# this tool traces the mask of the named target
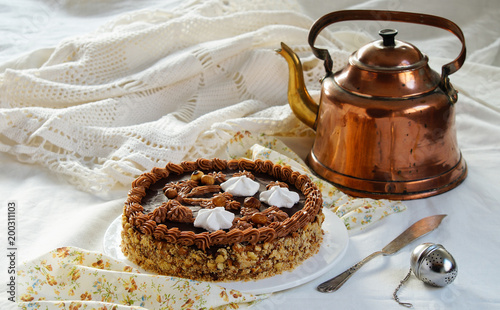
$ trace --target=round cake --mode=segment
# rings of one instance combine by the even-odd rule
[[[275,164],[268,160],[254,160],[242,159],[226,160],[216,158],[167,164],[165,168],[155,168],[150,172],[143,174],[134,181],[123,210],[122,221],[122,251],[130,260],[146,270],[155,273],[205,281],[224,281],[253,280],[273,276],[296,267],[319,250],[323,237],[321,226],[324,219],[321,193],[307,175],[301,174],[286,166]]]

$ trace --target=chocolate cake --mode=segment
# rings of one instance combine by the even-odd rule
[[[144,173],[133,182],[123,209],[122,222],[122,251],[130,260],[146,270],[160,274],[207,281],[254,280],[272,276],[295,268],[319,250],[323,236],[321,226],[325,216],[321,213],[322,197],[320,192],[307,176],[294,171],[289,167],[258,159],[253,161],[247,159],[223,160],[215,158],[167,164],[165,168],[155,168],[150,172]]]

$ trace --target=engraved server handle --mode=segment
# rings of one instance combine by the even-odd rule
[[[371,254],[345,271],[333,278],[321,284],[317,287],[318,291],[325,293],[332,292],[336,291],[359,269],[366,263],[375,257],[386,253],[382,251],[378,251]]]

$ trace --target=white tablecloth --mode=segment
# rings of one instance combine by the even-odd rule
[[[499,285],[500,271],[495,262],[500,255],[499,221],[500,213],[500,4],[497,0],[465,1],[358,1],[303,2],[303,11],[314,19],[330,11],[345,9],[383,9],[422,12],[446,17],[456,22],[465,33],[468,55],[464,67],[451,77],[452,84],[460,91],[457,105],[457,133],[459,145],[468,165],[469,173],[465,182],[452,191],[430,198],[405,202],[408,208],[405,212],[392,215],[362,231],[350,233],[349,244],[345,256],[323,276],[304,285],[277,293],[255,305],[254,309],[332,309],[403,309],[392,300],[392,293],[409,268],[410,252],[418,242],[406,247],[397,254],[389,257],[380,257],[367,264],[337,292],[323,295],[315,290],[316,285],[341,272],[369,254],[380,249],[413,222],[428,215],[444,213],[448,215],[438,229],[417,241],[440,243],[453,254],[458,264],[458,276],[452,284],[444,288],[433,288],[412,277],[399,293],[401,300],[413,303],[416,309],[500,309]],[[109,225],[121,212],[127,188],[117,189],[105,197],[81,191],[43,167],[21,163],[12,156],[2,152],[0,156],[0,231],[7,232],[6,210],[8,201],[16,201],[18,262],[33,258],[61,246],[73,246],[102,252],[102,238]],[[43,1],[26,0],[22,1],[0,1],[0,64],[33,50],[52,47],[64,38],[93,30],[102,23],[120,14],[148,7],[165,7],[164,1],[109,1],[105,2]],[[431,64],[439,66],[456,56],[460,44],[451,34],[403,25],[399,36],[416,45],[431,57]],[[6,300],[5,284],[7,277],[7,239],[2,237],[1,267],[2,281],[0,308],[7,309],[13,305]],[[288,138],[285,142],[304,158],[313,140],[308,137],[298,139]],[[337,27],[369,27],[361,22]]]

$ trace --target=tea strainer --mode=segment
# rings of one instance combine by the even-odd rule
[[[452,255],[440,244],[428,243],[423,243],[416,247],[411,254],[410,263],[410,269],[408,273],[396,289],[393,294],[394,299],[401,305],[408,307],[412,307],[411,303],[402,303],[397,296],[398,291],[406,281],[408,281],[412,271],[416,277],[425,283],[433,286],[440,287],[446,286],[454,281],[457,275],[458,270],[456,262]]]

